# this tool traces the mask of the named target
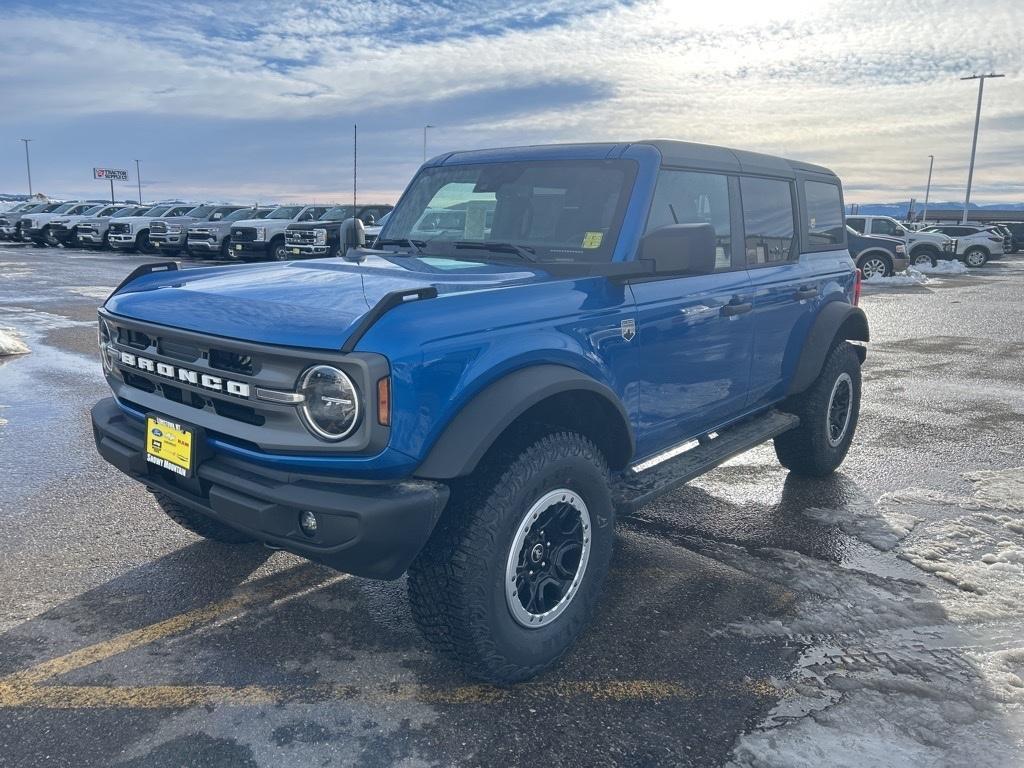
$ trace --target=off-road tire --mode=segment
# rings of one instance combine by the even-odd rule
[[[989,253],[985,248],[978,246],[972,246],[966,250],[963,256],[964,263],[970,268],[979,268],[984,266],[989,259]]]
[[[154,492],[154,496],[161,509],[169,518],[182,527],[203,538],[227,544],[241,544],[252,543],[253,539],[238,531],[194,510],[180,504],[171,498],[159,492]]]
[[[575,432],[557,432],[506,446],[484,462],[464,486],[454,488],[452,500],[429,541],[408,571],[408,591],[415,622],[434,649],[458,663],[470,677],[497,684],[509,684],[531,678],[551,665],[568,650],[591,618],[608,571],[614,543],[614,512],[608,485],[608,471],[603,455],[590,440]],[[578,588],[565,610],[544,627],[528,628],[514,620],[506,595],[506,565],[520,525],[533,504],[548,492],[563,487],[580,496],[589,511],[591,526],[589,558]]]
[[[841,342],[830,351],[818,377],[807,390],[790,398],[781,408],[800,417],[799,426],[774,438],[774,447],[780,463],[794,474],[815,477],[826,477],[841,465],[848,451],[857,426],[861,394],[860,360],[853,346],[847,342]],[[844,432],[836,445],[831,442],[829,434],[830,424],[829,415],[833,392],[843,375],[849,378],[851,405]]]

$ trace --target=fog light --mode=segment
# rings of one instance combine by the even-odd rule
[[[315,536],[318,527],[318,523],[315,514],[307,510],[300,513],[299,519],[300,527],[307,536]]]

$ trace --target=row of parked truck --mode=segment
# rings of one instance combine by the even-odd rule
[[[195,257],[255,260],[262,259],[285,260],[292,258],[335,255],[338,251],[341,225],[348,218],[359,218],[366,229],[367,239],[372,241],[393,206],[386,204],[343,205],[240,205],[173,201],[151,205],[76,201],[61,203],[50,202],[21,204],[0,215],[0,239],[34,242],[38,246],[99,248],[176,255],[186,252]]]
[[[174,201],[150,205],[80,201],[72,202],[23,203],[0,215],[0,239],[30,241],[38,245],[101,248],[176,255],[186,253],[197,258],[252,260],[335,256],[340,248],[342,222],[349,218],[359,218],[366,228],[367,241],[372,242],[393,206],[387,204],[349,205],[260,205],[248,206]],[[889,276],[910,266],[935,265],[941,260],[958,259],[975,269],[1004,254],[1024,249],[1024,223],[950,225],[938,224],[912,229],[888,216],[852,215],[846,218],[849,248],[865,278]],[[439,209],[426,212],[418,230],[442,232],[461,225],[446,220],[465,215],[465,211]]]

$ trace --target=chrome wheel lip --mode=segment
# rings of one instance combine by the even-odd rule
[[[850,425],[853,403],[853,390],[852,379],[848,373],[843,372],[837,378],[831,391],[826,412],[826,439],[833,448],[838,447],[845,437]],[[833,437],[833,409],[837,395],[845,389],[846,395],[846,405],[841,429],[837,436]]]
[[[509,550],[505,568],[504,589],[507,606],[514,620],[520,625],[528,629],[538,629],[554,621],[569,607],[576,595],[585,575],[592,543],[592,526],[588,507],[577,492],[564,488],[559,488],[546,493],[533,503],[517,525],[514,539]],[[516,585],[519,556],[534,523],[545,510],[558,503],[567,503],[577,511],[582,522],[583,540],[579,562],[570,587],[555,606],[542,614],[535,614],[527,610],[519,598]]]

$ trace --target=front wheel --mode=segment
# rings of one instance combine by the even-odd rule
[[[48,226],[43,229],[42,237],[45,244],[50,247],[57,247],[60,243],[60,242],[53,232],[51,228]]]
[[[851,343],[842,342],[831,350],[818,377],[807,391],[793,397],[783,408],[800,416],[799,426],[774,438],[775,451],[781,464],[795,474],[816,477],[828,476],[843,462],[851,444],[858,422],[861,393],[860,359]]]
[[[148,231],[144,231],[139,233],[136,239],[135,246],[137,251],[144,254],[151,254],[156,250],[150,241]]]
[[[985,265],[989,258],[989,254],[984,248],[978,247],[970,247],[965,253],[963,259],[967,266],[971,268],[979,268]]]
[[[283,239],[279,239],[271,243],[269,250],[272,259],[276,261],[284,261],[289,260],[290,256],[288,249]]]
[[[938,260],[938,252],[928,248],[920,248],[912,256],[911,261],[914,266],[928,266],[933,267],[937,266]]]
[[[463,493],[457,493],[426,547],[409,569],[408,590],[416,623],[433,647],[455,660],[473,677],[496,684],[509,684],[531,678],[555,662],[570,647],[590,620],[607,574],[614,544],[614,512],[608,485],[608,471],[603,456],[592,442],[578,433],[564,432],[543,436],[518,453],[506,454],[482,466]]]

